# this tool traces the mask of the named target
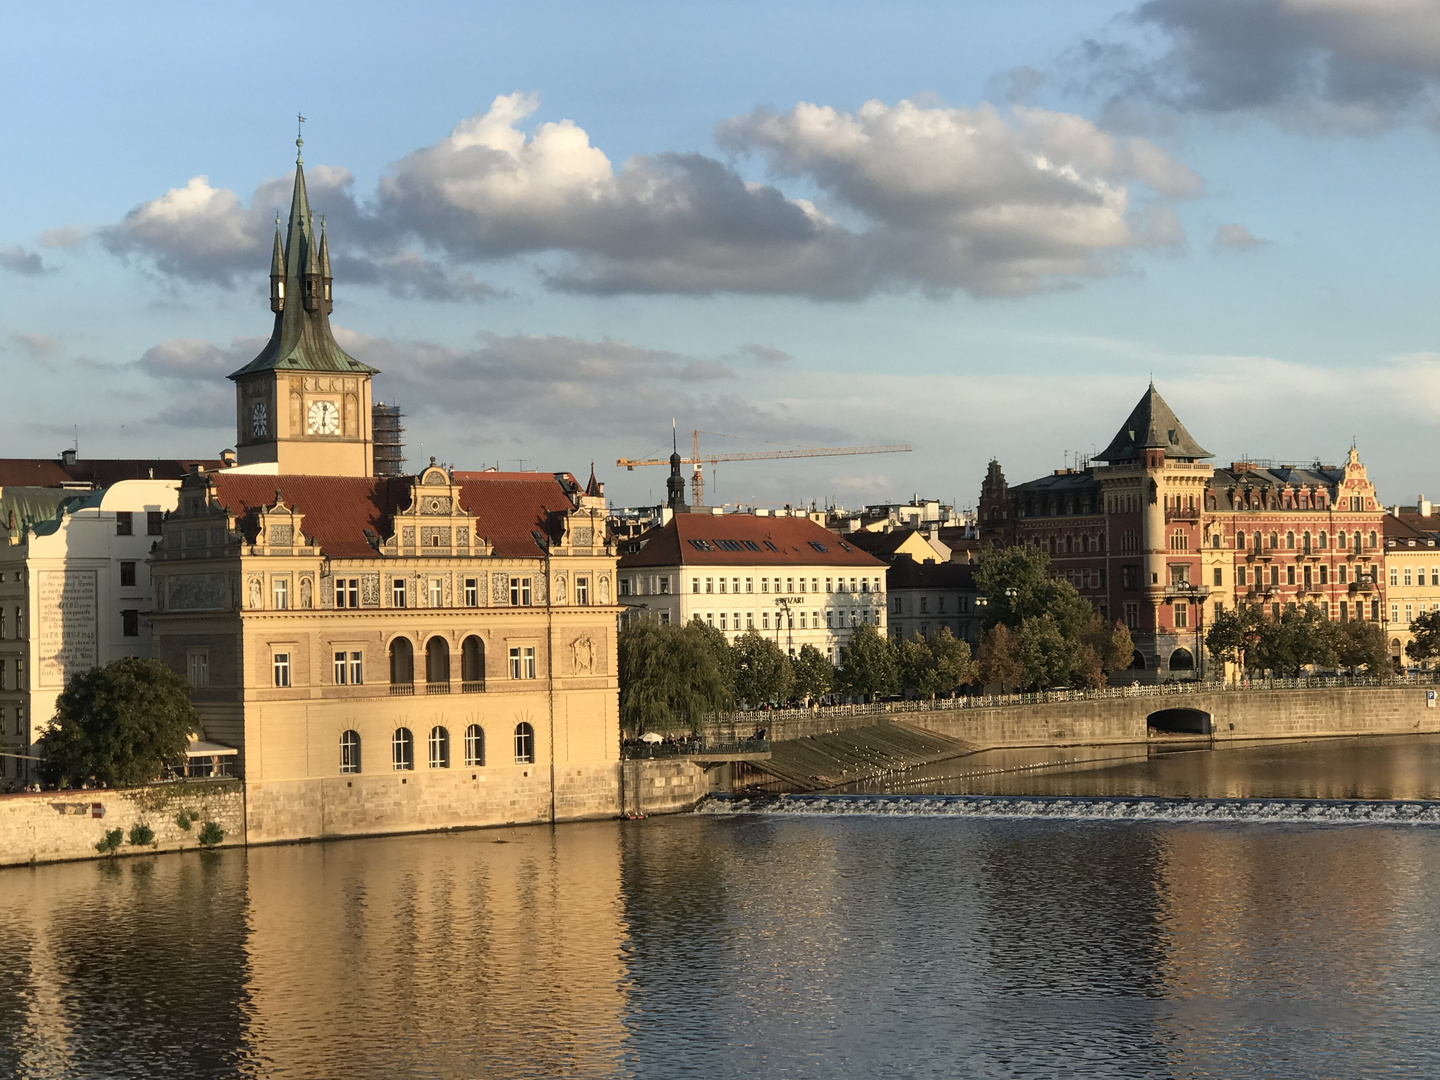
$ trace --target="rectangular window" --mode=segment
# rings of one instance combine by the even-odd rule
[[[120,583],[121,587],[136,587],[136,563],[132,561],[122,561],[120,564]]]
[[[623,577],[619,579],[619,596],[627,596],[631,595],[631,579]],[[637,583],[641,579],[636,579]]]
[[[749,594],[754,592],[753,583],[753,578],[749,577],[745,577],[745,587],[744,589],[745,593]]]
[[[1403,571],[1403,584],[1410,587],[1413,583],[1412,576],[1412,568],[1406,566]],[[1391,583],[1394,584],[1393,576],[1394,572],[1392,569],[1392,579]]]
[[[802,630],[806,628],[806,609],[801,609],[799,613],[799,626]]]
[[[352,685],[363,685],[363,651],[351,651],[349,655],[349,680]]]
[[[826,619],[826,628],[833,628],[833,619],[834,613],[833,609],[827,609],[825,613]]]
[[[770,629],[770,615],[769,611],[761,611],[761,625],[762,629],[766,630]]]
[[[727,613],[723,611],[719,615],[719,629],[723,631],[728,629]]]
[[[669,611],[662,611],[660,614],[660,625],[670,625],[671,616]]]
[[[516,680],[521,679],[521,649],[518,647],[513,647],[509,649],[509,660],[510,678]]]
[[[1370,617],[1372,621],[1380,621],[1380,600],[1371,600],[1371,612]]]
[[[536,678],[536,651],[534,647],[510,647],[509,652],[510,675],[512,679],[532,680]]]
[[[157,536],[162,534],[163,513],[160,511],[147,511],[147,535],[152,536]]]
[[[1296,582],[1296,569],[1293,564],[1286,567],[1286,583],[1293,586]]]
[[[472,577],[464,579],[464,587],[463,591],[464,601],[464,605],[471,608],[478,607],[479,603],[478,586],[478,579]]]
[[[1188,627],[1188,611],[1189,607],[1188,603],[1181,602],[1174,605],[1174,626],[1179,629]]]
[[[1390,604],[1390,621],[1393,623],[1398,622],[1399,618],[1399,608],[1398,604]]]
[[[576,579],[575,590],[575,600],[577,604],[586,605],[590,604],[589,593],[589,582],[588,577],[580,577]]]
[[[869,591],[869,579],[862,578],[860,582],[860,591],[863,593]]]
[[[208,650],[192,650],[187,653],[187,678],[192,688],[200,689],[208,687]]]
[[[1125,622],[1128,629],[1138,629],[1139,625],[1139,606],[1137,602],[1126,602],[1124,606]]]
[[[768,593],[770,590],[770,578],[761,578],[761,589],[762,593]]]
[[[714,594],[714,583],[713,578],[707,578],[705,580],[705,593],[710,594]]]
[[[283,653],[274,653],[272,658],[273,676],[274,687],[287,688],[291,686],[291,676],[290,655],[287,651]]]
[[[755,628],[754,611],[750,611],[746,613],[746,630],[754,630]]]
[[[335,685],[348,685],[348,652],[341,650],[333,653],[334,665],[334,679]]]
[[[1218,619],[1224,612],[1224,605],[1223,601],[1216,601],[1214,604],[1214,617]],[[1328,619],[1328,610],[1326,616]]]
[[[659,577],[659,594],[666,595],[670,593],[671,579],[668,575]]]
[[[919,612],[922,614],[928,614],[928,597],[922,595],[919,599]]]
[[[403,578],[394,578],[392,584],[392,605],[396,608],[405,608],[407,605],[407,599],[406,580]]]
[[[794,594],[794,583],[792,578],[786,578],[786,588],[785,590],[787,594]]]
[[[1399,586],[1399,573],[1398,568],[1392,566],[1389,570],[1389,584],[1392,586]]]
[[[532,606],[532,578],[510,578],[510,600],[511,606]]]
[[[727,592],[727,579],[723,577],[719,577],[719,587],[718,591],[723,594]]]
[[[1338,568],[1338,577],[1337,579],[1339,584],[1346,584],[1348,576],[1348,568],[1343,565]]]
[[[1411,604],[1405,604],[1404,608],[1405,622],[1407,626],[1412,623],[1414,618],[1413,605]]]
[[[1220,587],[1223,583],[1223,575],[1221,567],[1215,567],[1213,570],[1213,584]]]
[[[1242,586],[1247,584],[1248,573],[1246,567],[1242,566],[1236,568],[1236,584]]]
[[[273,605],[274,610],[288,610],[289,606],[288,599],[288,591],[289,579],[280,577],[272,579]]]
[[[358,578],[336,578],[335,583],[335,605],[336,609],[355,608],[360,607],[360,587]]]
[[[133,513],[129,511],[116,511],[116,536],[128,536],[133,535]]]
[[[692,578],[692,593],[700,593],[700,578]]]
[[[522,662],[523,660],[523,678],[531,680],[536,679],[537,675],[536,656],[536,651],[534,647],[527,647],[523,649]]]
[[[1328,584],[1328,566],[1322,563],[1319,567],[1319,582],[1322,586]]]
[[[122,624],[122,637],[139,637],[139,611],[133,609],[121,610]]]
[[[431,578],[429,584],[429,606],[432,608],[439,608],[444,606],[444,588],[443,579],[439,578]]]

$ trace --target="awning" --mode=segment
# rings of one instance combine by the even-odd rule
[[[233,756],[238,755],[238,749],[203,740],[197,740],[192,742],[186,752],[187,758],[199,758],[221,756]]]

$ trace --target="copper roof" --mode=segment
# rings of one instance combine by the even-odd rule
[[[806,566],[827,565],[882,569],[886,564],[807,518],[758,516],[747,514],[691,514],[677,514],[670,522],[625,545],[619,564],[621,568],[686,565],[721,566],[762,566],[771,565]],[[637,544],[643,544],[639,551],[628,550]]]

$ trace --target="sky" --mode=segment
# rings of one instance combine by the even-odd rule
[[[1354,441],[1387,503],[1440,495],[1434,427],[1440,407],[1440,191],[1440,4],[1432,0],[1037,0],[807,4],[722,2],[700,5],[646,3],[48,4],[9,10],[0,75],[0,457],[50,456],[77,441],[82,456],[210,456],[235,443],[233,387],[224,377],[254,357],[271,330],[267,273],[275,212],[288,210],[299,111],[311,208],[325,217],[334,259],[336,336],[352,355],[380,369],[374,396],[403,408],[409,462],[598,473],[615,506],[662,501],[664,469],[617,470],[615,459],[668,454],[671,419],[709,453],[908,442],[913,453],[721,464],[706,485],[711,504],[859,504],[921,496],[973,507],[988,459],[998,457],[1013,484],[1103,449],[1151,380],[1218,465],[1240,458],[1337,462]]]

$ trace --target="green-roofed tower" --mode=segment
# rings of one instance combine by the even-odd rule
[[[270,339],[256,358],[229,376],[237,386],[237,454],[241,464],[276,462],[288,474],[368,476],[373,472],[370,379],[377,371],[348,355],[335,340],[328,318],[333,306],[330,261],[323,220],[317,237],[305,183],[302,155],[297,155],[292,203],[283,243],[278,216],[271,261],[271,308],[276,317]]]

